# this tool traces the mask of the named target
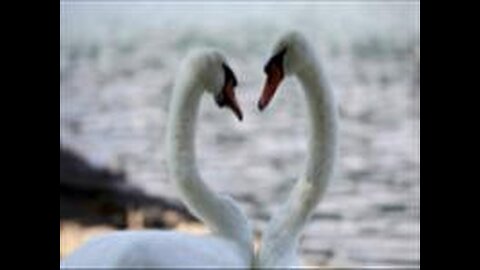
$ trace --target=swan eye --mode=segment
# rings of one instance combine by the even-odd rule
[[[287,50],[285,47],[284,49],[283,49],[272,57],[271,57],[267,63],[264,67],[264,72],[267,74],[271,73],[270,72],[270,71],[274,65],[279,65],[277,66],[281,67],[283,66],[283,62],[284,56]]]
[[[223,92],[221,92],[214,96],[215,101],[220,108],[221,108],[226,105],[226,103],[224,97]]]
[[[225,79],[224,84],[222,88],[220,93],[215,96],[215,101],[220,108],[225,106],[230,108],[241,122],[242,118],[243,120],[243,115],[236,99],[234,89],[237,85],[237,81],[235,76],[233,72],[229,66],[222,62],[222,66],[224,71]]]
[[[225,77],[225,83],[226,83],[230,80],[232,81],[233,87],[237,86],[237,80],[234,73],[233,72],[229,66],[224,63],[222,63],[222,68],[224,69]]]

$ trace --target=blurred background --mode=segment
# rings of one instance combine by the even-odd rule
[[[189,49],[204,46],[216,47],[224,52],[239,81],[237,96],[246,118],[239,123],[230,111],[218,109],[210,97],[203,98],[197,135],[198,163],[202,176],[216,191],[228,194],[235,198],[248,215],[256,231],[260,234],[271,214],[281,205],[300,172],[305,161],[307,130],[305,100],[298,83],[292,79],[286,80],[267,111],[260,113],[255,106],[264,81],[263,66],[277,37],[287,29],[301,30],[316,48],[339,101],[341,121],[339,170],[304,233],[301,243],[302,257],[307,265],[350,266],[419,265],[420,261],[420,71],[420,41],[419,2],[299,2],[264,3],[246,2],[101,2],[61,1],[60,20],[60,257],[66,256],[91,237],[114,230],[133,230],[145,228],[169,229],[201,234],[207,231],[183,206],[167,174],[165,150],[165,128],[172,85],[180,62]]]

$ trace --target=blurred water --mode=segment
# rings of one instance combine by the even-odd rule
[[[419,34],[419,4],[414,2],[379,3],[375,2],[305,3],[211,3],[107,2],[65,2],[61,4],[60,53],[60,126],[62,142],[78,151],[97,164],[126,170],[131,181],[149,193],[177,200],[176,194],[166,173],[165,155],[165,124],[171,88],[179,62],[189,49],[200,46],[214,46],[224,51],[239,80],[237,94],[246,119],[239,124],[230,112],[218,109],[209,97],[202,103],[197,142],[199,164],[203,177],[217,190],[234,196],[251,217],[256,228],[261,230],[272,212],[281,204],[302,167],[306,150],[307,121],[304,100],[298,84],[293,80],[287,80],[267,111],[260,114],[255,107],[264,79],[262,67],[277,36],[287,29],[298,29],[305,33],[318,50],[340,103],[341,119],[341,151],[339,172],[306,230],[301,247],[305,260],[315,264],[353,265],[418,264],[420,259],[420,240],[419,203],[420,185],[419,135],[420,131],[419,82],[420,49]]]

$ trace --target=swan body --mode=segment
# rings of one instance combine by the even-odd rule
[[[306,165],[303,173],[295,185],[286,202],[272,218],[267,226],[262,238],[259,251],[254,263],[255,267],[293,267],[301,265],[297,251],[299,238],[312,213],[324,193],[328,183],[334,173],[334,169],[337,156],[337,110],[333,93],[330,89],[314,51],[303,35],[297,32],[289,32],[281,37],[275,46],[271,57],[265,67],[267,78],[258,106],[261,111],[267,106],[284,77],[290,75],[297,77],[301,84],[306,97],[310,122],[310,133],[308,145],[308,155]]]
[[[236,101],[233,89],[237,83],[235,77],[221,53],[211,50],[198,50],[189,54],[180,69],[173,91],[169,112],[167,139],[169,172],[182,198],[192,213],[205,223],[212,233],[204,236],[195,236],[183,233],[155,230],[116,232],[93,239],[60,263],[62,267],[105,267],[109,268],[126,267],[223,267],[251,268],[253,260],[252,230],[245,215],[230,197],[214,193],[201,179],[196,166],[194,139],[197,115],[201,96],[206,92],[212,94],[220,107],[228,106],[241,121],[242,114]]]
[[[194,236],[184,233],[154,230],[134,231],[117,232],[100,236],[91,240],[87,244],[80,248],[61,264],[61,268],[77,268],[81,267],[98,268],[135,268],[140,267],[144,268],[181,267],[189,268],[198,267],[221,267],[232,266],[240,268],[246,268],[248,264],[248,257],[245,250],[234,241],[218,236]]]

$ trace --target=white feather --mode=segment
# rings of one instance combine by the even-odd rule
[[[297,253],[298,240],[304,227],[307,223],[309,218],[325,191],[329,181],[333,176],[337,153],[337,109],[334,96],[322,72],[320,64],[311,46],[302,35],[296,32],[290,32],[279,39],[272,52],[276,53],[286,48],[283,65],[287,75],[295,75],[299,80],[306,95],[310,122],[310,136],[308,146],[308,155],[305,170],[291,192],[286,202],[273,217],[267,226],[262,238],[259,253],[255,261],[255,267],[295,267],[300,265],[300,259]]]
[[[252,230],[244,214],[231,198],[214,193],[202,180],[197,171],[194,147],[194,139],[197,113],[201,95],[206,91],[213,93],[218,92],[224,80],[222,65],[225,61],[220,53],[210,50],[202,50],[191,53],[184,62],[174,87],[170,110],[167,139],[169,172],[177,187],[182,198],[192,212],[208,226],[213,234],[204,236],[196,236],[180,233],[157,230],[128,232],[118,232],[102,236],[92,240],[61,262],[61,267],[95,267],[105,267],[109,268],[128,267],[225,267],[250,268],[253,260]]]

